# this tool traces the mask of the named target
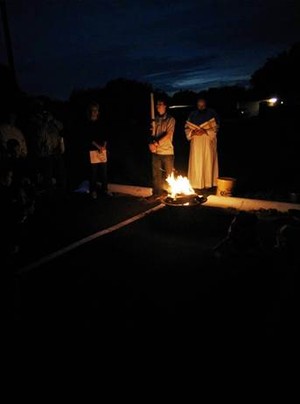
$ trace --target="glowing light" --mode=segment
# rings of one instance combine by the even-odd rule
[[[277,97],[273,97],[269,99],[268,98],[267,102],[269,106],[273,106],[278,102],[278,98]]]
[[[183,108],[187,108],[193,106],[191,105],[172,105],[168,107],[170,108],[169,109]]]

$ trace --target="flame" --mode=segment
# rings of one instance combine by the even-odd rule
[[[190,183],[187,177],[184,177],[180,175],[176,177],[175,178],[174,173],[171,173],[166,179],[166,180],[169,185],[170,189],[169,193],[172,198],[175,199],[178,194],[190,195],[195,194],[195,192]]]

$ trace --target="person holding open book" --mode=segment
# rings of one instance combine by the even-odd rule
[[[185,134],[187,139],[190,143],[190,148],[188,166],[188,178],[192,187],[196,190],[210,189],[211,188],[217,186],[217,180],[219,173],[217,146],[217,135],[219,127],[219,118],[215,110],[207,107],[207,100],[201,97],[197,101],[197,109],[191,112],[185,124]]]
[[[100,191],[100,195],[109,196],[113,196],[108,190],[107,167],[107,130],[100,118],[100,111],[99,104],[95,102],[91,102],[88,107],[87,113],[88,113],[85,129],[85,136],[87,144],[89,163],[89,189],[92,199],[97,199],[99,184],[101,184]]]

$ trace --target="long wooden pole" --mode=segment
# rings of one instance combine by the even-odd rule
[[[156,134],[155,133],[155,112],[154,97],[154,93],[151,92],[150,96],[151,112],[151,119],[152,135]]]

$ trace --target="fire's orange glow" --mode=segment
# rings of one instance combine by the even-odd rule
[[[174,199],[175,199],[177,195],[181,194],[186,195],[190,195],[195,194],[195,192],[190,183],[187,177],[184,177],[180,175],[176,177],[175,178],[174,173],[173,173],[167,177],[166,180],[169,185],[170,190],[169,191],[170,196]]]

